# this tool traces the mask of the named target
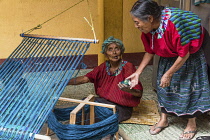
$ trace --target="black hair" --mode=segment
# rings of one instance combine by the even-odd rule
[[[161,12],[164,8],[163,6],[159,6],[156,1],[150,0],[139,0],[135,2],[130,12],[132,15],[138,18],[143,21],[147,21],[149,15],[153,16],[155,20],[159,20],[161,16]]]

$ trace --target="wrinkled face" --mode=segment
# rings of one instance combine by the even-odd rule
[[[106,53],[105,53],[109,61],[117,62],[118,61],[121,59],[121,51],[120,46],[116,45],[118,44],[112,43],[108,45],[107,48]]]
[[[150,18],[148,21],[143,21],[136,17],[132,15],[131,16],[135,24],[135,27],[139,29],[140,31],[144,33],[148,33],[153,30],[152,26],[152,22]]]

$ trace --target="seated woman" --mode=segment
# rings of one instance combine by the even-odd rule
[[[130,118],[132,114],[133,107],[137,106],[140,102],[141,96],[142,98],[143,89],[141,84],[139,80],[139,82],[134,88],[130,89],[130,86],[126,84],[121,83],[121,81],[124,81],[126,77],[127,77],[136,71],[136,70],[135,66],[131,63],[124,60],[122,60],[122,53],[123,55],[125,49],[123,44],[122,41],[111,36],[107,40],[106,39],[102,45],[102,52],[106,57],[107,59],[108,60],[96,67],[90,72],[83,76],[80,76],[76,78],[70,80],[68,84],[71,85],[76,85],[91,82],[93,83],[95,88],[95,93],[99,96],[95,98],[95,101],[102,103],[110,104],[115,105],[119,115],[118,121],[120,122],[126,120]]]

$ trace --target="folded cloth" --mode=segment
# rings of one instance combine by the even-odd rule
[[[200,136],[195,139],[197,140],[210,140],[210,136]]]
[[[202,3],[210,3],[210,0],[194,0],[194,5],[197,6]]]

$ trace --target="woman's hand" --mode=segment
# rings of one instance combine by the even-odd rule
[[[143,93],[143,90],[133,89],[129,88],[131,87],[125,84],[123,84],[120,82],[119,81],[118,86],[120,89],[121,90],[129,93],[136,97],[137,97],[141,98]]]
[[[165,87],[170,86],[171,79],[173,74],[177,71],[179,70],[189,57],[190,55],[189,51],[184,57],[182,57],[178,56],[178,57],[174,63],[171,67],[162,77],[160,83],[161,81],[160,86],[160,87],[164,88]]]
[[[171,78],[172,77],[167,74],[164,74],[161,79],[160,87],[164,88],[170,86]]]
[[[121,90],[126,92],[130,92],[130,86],[123,84],[120,82],[119,81],[118,86]]]
[[[139,74],[136,72],[134,73],[125,79],[130,79],[131,84],[130,85],[130,89],[131,89],[137,85],[139,81],[139,78],[140,74]]]

